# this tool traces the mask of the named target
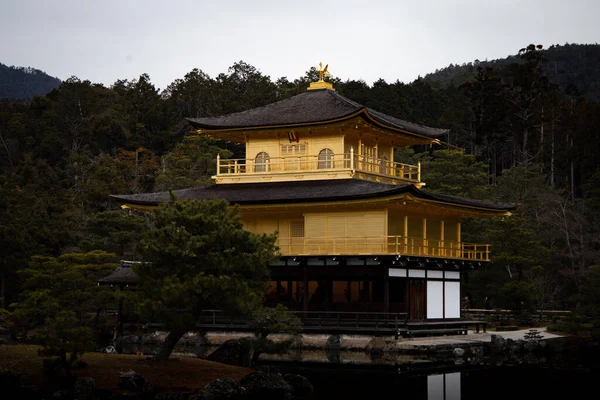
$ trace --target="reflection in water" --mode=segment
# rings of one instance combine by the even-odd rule
[[[389,353],[375,353],[339,350],[331,351],[303,349],[295,349],[284,355],[261,355],[259,368],[271,372],[294,373],[306,376],[315,387],[314,399],[341,400],[357,399],[368,400],[400,398],[414,400],[489,400],[540,399],[544,400],[586,398],[586,392],[597,389],[594,384],[599,380],[600,349],[569,347],[563,348],[548,358],[544,357],[532,358],[535,354],[528,353],[522,358],[510,358],[503,354],[487,357],[455,358],[451,353],[446,356],[437,352],[420,355]],[[203,358],[214,350],[217,346],[198,346],[178,349],[174,356],[195,356]],[[142,346],[143,354],[151,354],[158,346]],[[135,344],[132,353],[139,348]]]
[[[432,375],[427,376],[427,400],[461,400],[461,373],[459,372],[452,373]]]

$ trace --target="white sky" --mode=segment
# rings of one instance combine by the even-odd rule
[[[363,79],[369,84],[381,77],[389,82],[400,81],[408,82],[451,63],[458,64],[475,60],[502,58],[529,44],[597,43],[600,37],[600,0],[371,0],[367,1],[259,0],[0,0],[0,61],[6,65],[31,66],[63,79],[73,75],[109,86],[118,79],[132,79],[147,72],[156,86],[162,89],[194,68],[198,68],[214,77],[240,59],[253,65],[274,80],[282,76],[294,79],[319,62],[328,63],[330,72],[342,79]]]

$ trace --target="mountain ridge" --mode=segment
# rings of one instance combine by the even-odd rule
[[[22,67],[10,66],[0,63],[0,99],[7,99],[22,100],[31,98],[38,95],[45,95],[60,85],[63,80],[51,76],[41,70],[30,67]]]

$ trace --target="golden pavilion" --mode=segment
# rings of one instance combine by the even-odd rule
[[[461,278],[464,271],[491,260],[490,245],[465,242],[461,239],[461,221],[464,217],[507,215],[514,206],[484,202],[429,192],[423,189],[420,165],[409,165],[394,161],[394,149],[400,147],[438,144],[447,131],[401,120],[366,107],[340,95],[323,78],[325,71],[321,70],[321,79],[301,94],[261,107],[218,117],[188,119],[196,133],[245,145],[245,159],[217,159],[215,185],[174,191],[178,199],[224,199],[239,205],[239,211],[246,229],[258,233],[278,232],[279,259],[271,265],[272,290],[268,295],[268,301],[282,303],[292,310],[315,311],[406,313],[411,320],[439,320],[460,318]],[[114,196],[126,207],[144,209],[170,200],[169,192]]]

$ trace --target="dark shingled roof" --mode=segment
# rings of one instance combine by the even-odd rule
[[[99,284],[117,284],[136,285],[139,281],[139,276],[129,267],[134,263],[130,261],[121,261],[121,265],[115,269],[115,271],[106,277],[98,280]]]
[[[342,119],[361,112],[384,126],[434,138],[447,134],[449,130],[433,128],[402,120],[371,109],[344,97],[332,90],[323,89],[319,90],[310,90],[289,98],[261,107],[241,112],[216,117],[196,118],[186,118],[196,128],[215,130],[224,130],[238,128],[249,128],[279,126],[283,125],[324,123],[329,121]]]
[[[516,208],[515,204],[498,204],[489,202],[467,199],[420,190],[411,184],[401,185],[384,184],[370,181],[355,179],[341,179],[337,180],[326,180],[283,182],[255,183],[222,184],[178,190],[173,192],[178,200],[190,199],[207,200],[220,198],[239,205],[262,204],[276,204],[306,202],[333,201],[375,198],[405,193],[409,193],[419,198],[440,201],[447,203],[502,211]],[[170,201],[170,196],[168,192],[160,192],[131,195],[113,195],[112,197],[123,203],[143,205],[156,205],[160,203]]]

